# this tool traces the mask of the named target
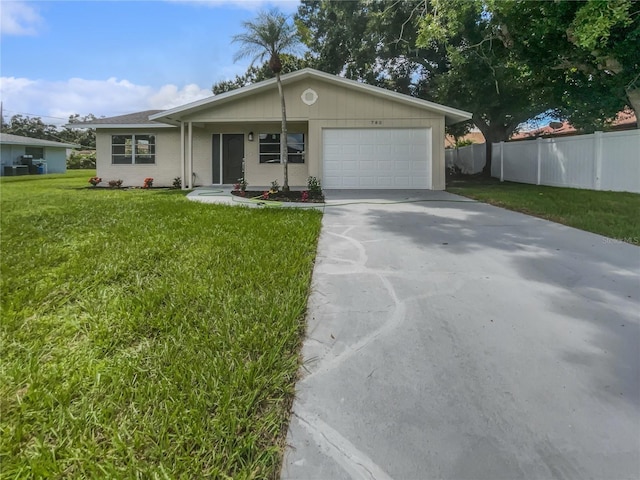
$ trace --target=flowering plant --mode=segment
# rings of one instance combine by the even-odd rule
[[[95,177],[91,177],[88,181],[92,186],[96,187],[102,180],[100,177],[94,176]]]
[[[301,196],[301,201],[303,202],[307,202],[309,198],[309,192],[307,191],[302,191]]]
[[[261,198],[264,200],[268,200],[269,198],[270,192],[268,191],[264,191]]]
[[[239,190],[243,192],[246,191],[248,184],[244,178],[239,178],[236,184],[234,184],[234,190],[238,191]]]
[[[143,188],[147,189],[152,187],[154,179],[152,177],[148,177],[144,179],[144,181]]]
[[[119,188],[122,186],[123,182],[123,180],[119,179],[117,180],[111,180],[108,182],[110,187],[113,188]]]

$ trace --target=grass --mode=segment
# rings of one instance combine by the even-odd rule
[[[297,370],[305,309],[322,214],[314,211],[236,208],[189,202],[181,191],[86,189],[92,171],[75,171],[65,175],[5,178],[1,182],[1,277],[0,463],[3,478],[272,478],[278,477]]]
[[[640,245],[640,195],[632,193],[600,191],[532,185],[509,182],[501,183],[497,180],[472,177],[465,180],[453,180],[447,187],[447,191],[501,207],[529,214],[573,227],[637,245]]]

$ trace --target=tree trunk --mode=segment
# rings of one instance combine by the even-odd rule
[[[637,128],[640,128],[640,88],[628,87],[626,91],[627,97],[630,103],[630,107],[634,110],[636,117],[636,124]]]
[[[288,155],[287,132],[286,107],[281,80],[280,73],[276,71],[276,80],[280,97],[282,114],[280,144],[281,156],[281,162],[283,165],[284,174],[283,189],[284,193],[290,191],[288,180]]]
[[[481,131],[485,139],[486,162],[482,172],[483,176],[491,177],[492,153],[492,143],[496,143],[502,141],[507,141],[510,135],[514,130],[508,126],[497,124],[499,125],[490,125],[484,122],[476,122],[476,124]]]

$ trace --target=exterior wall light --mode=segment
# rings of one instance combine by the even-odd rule
[[[253,132],[249,132],[248,137],[248,139],[251,143],[254,139],[254,134]]]

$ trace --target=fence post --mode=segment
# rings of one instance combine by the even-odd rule
[[[541,172],[542,150],[542,143],[543,139],[539,136],[537,139],[537,176],[536,185],[540,185],[541,181]]]
[[[503,182],[504,180],[504,141],[501,141],[500,144],[500,181]]]
[[[594,134],[594,190],[601,190],[602,161],[603,153],[603,140],[602,136],[603,132],[597,130]]]

